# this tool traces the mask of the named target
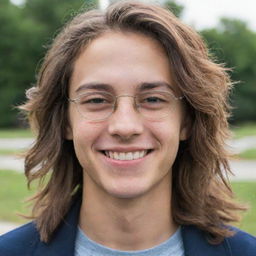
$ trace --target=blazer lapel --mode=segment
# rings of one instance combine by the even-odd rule
[[[60,226],[56,231],[53,238],[50,243],[45,243],[39,242],[34,252],[34,256],[57,256],[73,256],[78,223],[81,204],[81,198],[77,199],[71,208],[71,209],[65,218]],[[217,245],[213,245],[208,243],[205,233],[194,226],[185,225],[181,227],[182,235],[183,242],[185,251],[185,256],[232,256],[228,245],[226,239],[221,243]]]
[[[194,226],[182,226],[182,235],[185,252],[185,256],[231,256],[231,252],[230,251],[227,243],[225,238],[223,242],[217,245],[213,245],[207,242],[206,234],[205,233]]]
[[[62,256],[73,256],[74,254],[74,249],[76,236],[79,217],[80,208],[81,204],[81,200],[79,199],[78,201],[77,199],[69,212],[58,229],[56,231],[54,234],[54,237],[48,244],[40,242],[37,247],[35,251],[34,256],[57,256],[55,255]]]

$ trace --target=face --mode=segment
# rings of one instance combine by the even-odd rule
[[[73,140],[75,151],[84,172],[84,186],[91,195],[101,194],[107,197],[124,198],[134,198],[146,195],[155,189],[168,190],[171,185],[171,170],[177,153],[180,140],[185,140],[187,131],[184,122],[184,115],[181,101],[176,101],[175,106],[168,116],[159,120],[149,120],[140,115],[134,107],[133,98],[129,97],[119,97],[116,110],[105,120],[95,122],[83,118],[73,102],[69,104],[69,117],[70,125],[67,129],[67,139]],[[69,90],[69,97],[73,99],[84,93],[91,92],[97,93],[104,91],[110,92],[115,95],[134,95],[140,91],[143,84],[147,83],[153,85],[149,90],[160,90],[166,92],[172,92],[176,90],[172,82],[171,68],[166,55],[160,44],[155,40],[140,34],[129,32],[107,32],[90,43],[79,56],[75,63]]]

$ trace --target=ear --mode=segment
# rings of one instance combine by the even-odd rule
[[[73,132],[71,127],[70,124],[68,124],[66,125],[65,134],[65,139],[69,140],[73,140]]]
[[[189,136],[188,133],[188,129],[185,127],[183,127],[180,132],[180,141],[182,141],[187,140]]]
[[[181,125],[180,132],[180,141],[182,141],[186,140],[190,137],[191,133],[192,123],[189,117],[187,117],[183,119],[186,119],[184,120],[183,121]]]

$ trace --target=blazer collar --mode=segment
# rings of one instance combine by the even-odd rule
[[[36,248],[34,256],[57,256],[55,255],[62,256],[72,256],[74,255],[74,251],[76,235],[78,223],[81,204],[81,198],[79,198],[79,199],[75,201],[71,207],[71,208],[67,215],[64,219],[59,227],[55,232],[52,239],[49,243],[46,243],[40,242]]]
[[[185,226],[185,225],[181,227],[182,232],[182,236],[185,252],[185,256],[206,256],[204,255],[211,256],[231,256],[231,254],[229,246],[226,239],[225,238],[223,242],[222,243],[213,245],[208,242],[207,239],[206,233],[196,227],[191,225]]]
[[[78,201],[77,199],[64,219],[62,224],[56,231],[52,239],[49,243],[45,243],[39,242],[34,255],[37,256],[57,256],[55,255],[64,256],[73,256],[74,252],[75,242],[80,210],[81,202],[81,197]],[[185,251],[185,256],[225,256],[230,256],[228,245],[225,239],[221,244],[216,245],[212,245],[207,242],[205,233],[194,226],[182,226],[181,229],[182,233],[182,237]]]

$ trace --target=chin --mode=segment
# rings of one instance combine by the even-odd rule
[[[138,198],[144,195],[148,192],[149,189],[144,186],[139,185],[129,184],[124,185],[118,184],[118,186],[108,189],[108,193],[113,197],[121,199],[133,199]]]

